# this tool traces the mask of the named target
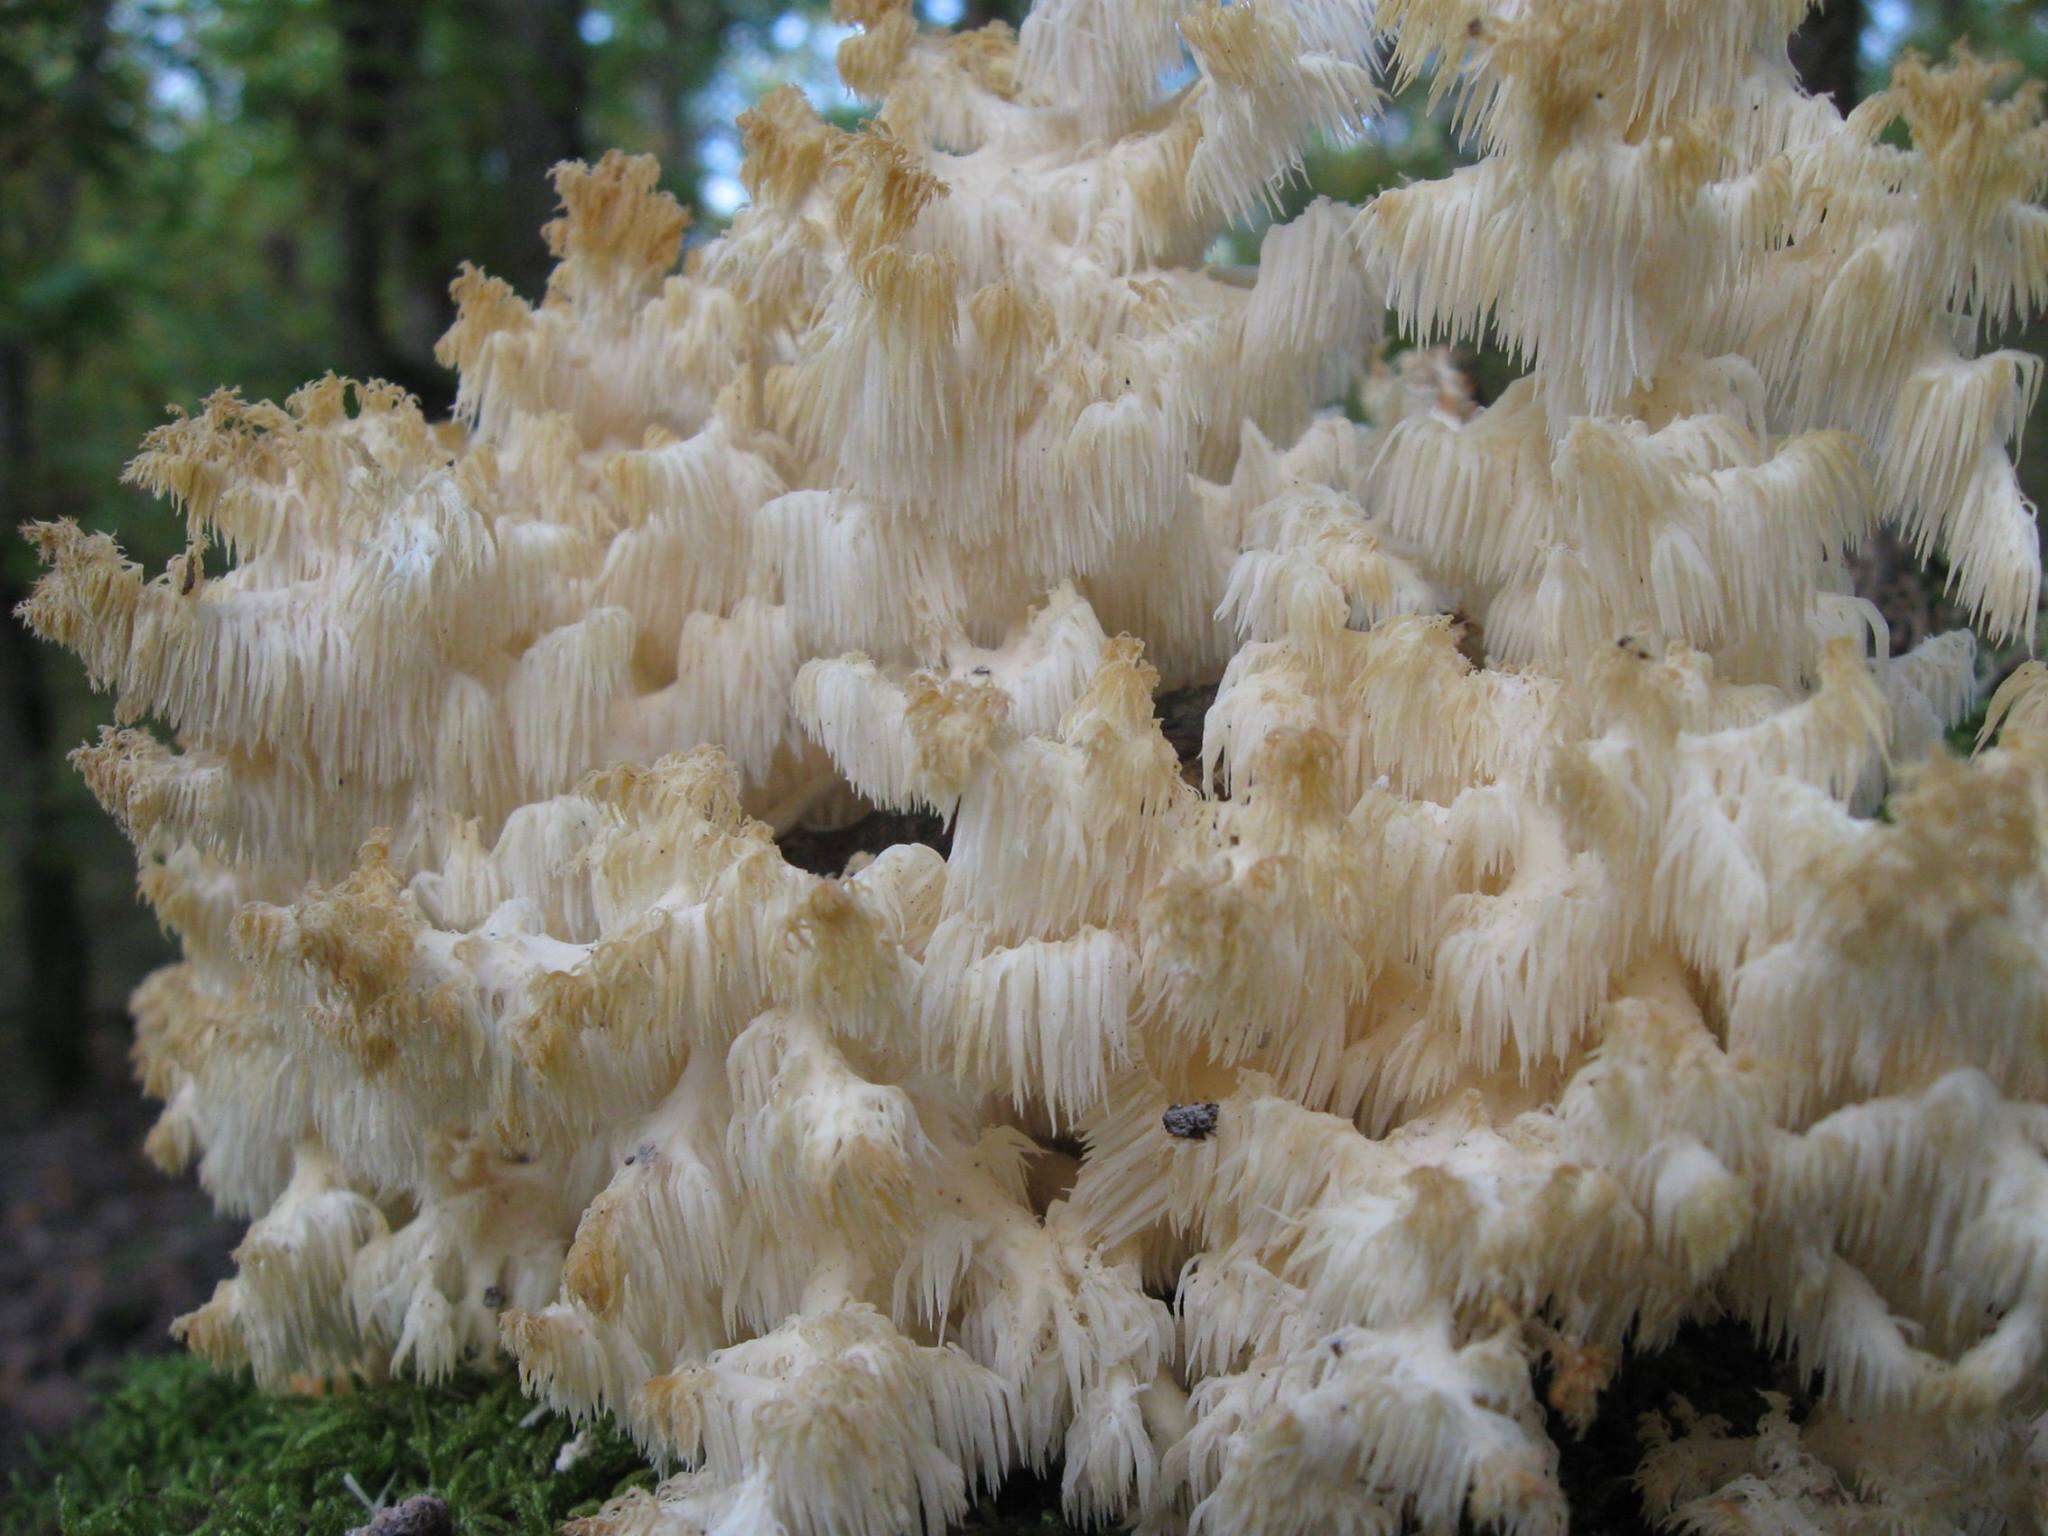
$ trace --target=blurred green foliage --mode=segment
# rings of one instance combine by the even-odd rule
[[[118,468],[170,403],[188,407],[221,382],[276,396],[327,370],[391,377],[443,408],[452,383],[431,361],[456,263],[469,258],[536,294],[544,280],[549,164],[611,145],[660,154],[670,186],[710,228],[738,195],[730,117],[768,82],[795,77],[829,110],[851,109],[830,83],[835,28],[819,0],[0,0],[0,502],[15,523],[66,515],[114,532],[145,566],[157,568],[183,537],[176,519],[117,484]],[[108,712],[86,694],[74,662],[26,642],[9,623],[0,677],[0,825],[9,857],[0,874],[0,1037],[26,1066],[0,1087],[0,1114],[21,1111],[87,1079],[91,1045],[116,1046],[124,994],[167,950],[133,897],[130,855],[60,761]],[[1900,46],[1942,47],[1959,36],[2041,71],[2048,65],[2048,0],[1828,0],[1859,49],[1847,72],[1868,87]],[[1443,126],[1410,92],[1360,145],[1320,150],[1278,203],[1283,216],[1319,192],[1357,203],[1400,179],[1443,174],[1459,157]],[[1021,0],[923,0],[937,20],[1017,16]],[[10,610],[33,577],[24,547],[0,543],[0,595]],[[1218,258],[1255,260],[1261,229],[1228,236]]]
[[[1882,46],[1868,50],[1872,66],[1878,65],[1886,52],[1909,46],[1938,56],[1960,40],[1983,54],[2013,59],[2032,79],[2048,76],[2048,5],[2041,0],[1909,0],[1873,0],[1871,8],[1883,31]]]

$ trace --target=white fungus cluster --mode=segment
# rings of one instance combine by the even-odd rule
[[[432,424],[392,389],[322,380],[277,407],[222,395],[153,435],[130,474],[184,509],[189,553],[149,579],[105,537],[49,524],[29,623],[79,652],[129,724],[78,755],[185,954],[135,995],[142,1079],[167,1105],[149,1146],[252,1222],[236,1276],[180,1328],[194,1349],[272,1385],[345,1369],[439,1374],[504,1351],[548,1403],[621,1422],[674,1476],[587,1523],[614,1536],[885,1536],[941,1529],[1011,1468],[1060,1466],[1072,1518],[1227,1536],[1561,1531],[1568,1520],[1543,1404],[1583,1425],[1619,1359],[1697,1318],[1733,1317],[1788,1355],[1823,1405],[1743,1438],[1683,1407],[1646,1427],[1648,1508],[1692,1533],[2029,1531],[2048,1515],[2048,686],[2025,668],[1996,703],[1997,745],[1964,762],[1942,736],[1975,702],[1968,633],[1894,657],[1844,558],[1881,523],[1931,559],[1992,638],[2032,640],[2040,556],[2008,451],[2040,367],[1979,337],[2048,303],[2048,132],[1992,66],[1909,64],[1850,117],[1798,90],[1785,50],[1809,0],[1043,0],[1019,31],[922,32],[907,0],[841,0],[844,78],[879,110],[850,133],[779,91],[743,118],[749,207],[677,268],[685,221],[644,159],[565,167],[544,302],[469,270],[441,355],[462,377],[454,421]],[[1269,234],[1255,274],[1202,265],[1216,232],[1261,207],[1315,137],[1365,128],[1389,86],[1430,78],[1478,161],[1352,208],[1321,201]],[[942,814],[951,851],[906,843],[823,876],[790,864],[775,836],[884,809]],[[1484,408],[1433,352],[1380,361],[1385,317],[1414,341],[1496,336],[1527,372]],[[1154,719],[1158,689],[1221,682],[1190,774]]]

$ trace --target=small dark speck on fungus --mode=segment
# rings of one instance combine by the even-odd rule
[[[1162,1116],[1162,1124],[1169,1135],[1179,1139],[1199,1141],[1207,1139],[1216,1129],[1219,1117],[1219,1105],[1215,1102],[1171,1105]]]

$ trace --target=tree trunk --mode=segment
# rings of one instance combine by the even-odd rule
[[[6,508],[11,547],[0,559],[0,692],[15,747],[18,830],[10,860],[17,914],[15,939],[23,978],[22,995],[9,1000],[25,1048],[24,1074],[31,1086],[61,1095],[81,1087],[90,1069],[89,976],[93,934],[85,922],[63,810],[63,765],[57,756],[53,702],[45,650],[14,618],[15,607],[29,595],[17,536],[24,525],[57,512],[42,474],[34,412],[35,338],[11,334],[0,339],[0,507]],[[68,116],[79,125],[103,120],[111,0],[90,0],[76,11]],[[29,170],[16,185],[34,186],[33,207],[20,210],[45,253],[67,251],[73,238],[81,175],[78,164],[60,150],[46,175]]]
[[[653,50],[649,65],[650,88],[657,99],[655,138],[665,177],[673,187],[693,189],[699,167],[688,106],[690,96],[706,74],[702,61],[717,57],[728,19],[723,4],[709,6],[687,0],[657,0],[653,11],[662,28],[662,45]]]
[[[1014,27],[1020,25],[1029,8],[1029,0],[967,0],[958,27],[963,31],[986,25],[990,21],[1001,20]]]
[[[1860,44],[1868,23],[1866,0],[1823,0],[1791,40],[1791,58],[1803,86],[1810,94],[1828,96],[1845,116],[1862,98]]]
[[[334,11],[341,56],[339,195],[336,200],[344,267],[337,299],[343,371],[357,377],[386,379],[419,394],[430,407],[447,399],[448,387],[424,355],[415,358],[393,340],[386,314],[385,268],[392,241],[392,200],[389,195],[394,123],[403,107],[406,84],[415,71],[423,7],[412,0],[335,0]]]
[[[0,575],[0,674],[5,680],[5,703],[17,751],[20,834],[13,850],[12,873],[18,910],[17,945],[25,980],[22,995],[12,1000],[29,1050],[28,1073],[59,1096],[79,1088],[88,1074],[88,959],[92,936],[85,923],[64,825],[50,692],[43,649],[13,616],[14,607],[28,595],[11,554]],[[36,464],[31,360],[25,345],[11,340],[0,344],[0,503],[11,509],[16,531],[43,511]]]
[[[506,91],[501,141],[507,156],[504,245],[509,257],[500,273],[523,293],[539,296],[552,263],[539,231],[553,216],[557,205],[549,173],[557,163],[584,157],[583,117],[588,89],[587,65],[579,25],[584,8],[582,0],[489,0],[486,10],[498,40],[501,72],[512,87]]]

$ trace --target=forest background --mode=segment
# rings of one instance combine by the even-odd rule
[[[733,116],[769,86],[791,80],[842,123],[860,115],[831,69],[844,28],[803,0],[0,0],[0,519],[13,526],[66,515],[113,533],[150,570],[179,549],[181,522],[118,477],[147,429],[224,383],[274,398],[327,371],[396,381],[443,414],[453,389],[431,352],[452,314],[446,285],[465,258],[538,296],[549,264],[538,230],[552,212],[549,166],[612,146],[659,155],[666,185],[693,211],[693,241],[714,234],[742,203]],[[223,1267],[233,1230],[207,1218],[198,1196],[150,1174],[131,1150],[146,1117],[124,1071],[127,992],[170,948],[135,898],[131,853],[63,759],[109,715],[72,659],[31,641],[10,616],[35,574],[26,545],[0,532],[0,1069],[0,1463],[15,1432],[58,1428],[78,1411],[90,1362],[155,1340]],[[1959,40],[2048,74],[2048,0],[1825,0],[1794,44],[1807,85],[1850,105],[1910,46],[1939,54]],[[1319,150],[1275,214],[1281,218],[1319,192],[1357,203],[1401,179],[1440,175],[1459,158],[1441,123],[1404,100],[1361,143]],[[1941,619],[1939,585],[1905,580],[1880,549],[1866,574],[1902,638]],[[933,24],[1017,21],[1025,0],[921,0]],[[1232,230],[1211,258],[1255,261],[1263,226]],[[2022,467],[2031,495],[2048,494],[2048,460],[2034,431]],[[2041,328],[2012,342],[2048,352]]]

